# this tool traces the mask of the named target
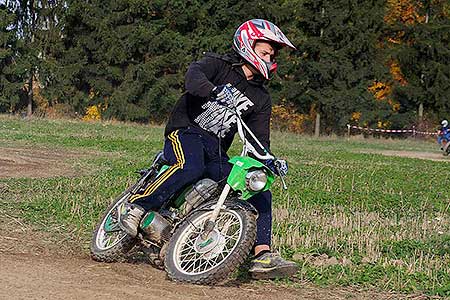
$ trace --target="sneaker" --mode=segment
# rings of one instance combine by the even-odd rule
[[[285,277],[289,277],[293,275],[298,271],[298,267],[295,262],[285,260],[277,253],[266,252],[252,260],[249,270],[250,275],[254,279],[272,279]]]
[[[145,210],[141,207],[137,205],[132,205],[126,214],[122,215],[119,222],[119,226],[129,235],[136,238],[137,234],[139,225],[142,218],[145,213]]]

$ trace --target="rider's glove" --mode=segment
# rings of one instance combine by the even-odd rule
[[[277,159],[273,160],[271,159],[265,161],[266,166],[277,175],[282,176],[286,176],[288,171],[288,164],[286,160],[281,159]]]
[[[231,84],[226,84],[228,85],[220,85],[213,88],[211,92],[211,99],[218,102],[219,104],[223,105],[227,105],[233,103],[234,98]]]

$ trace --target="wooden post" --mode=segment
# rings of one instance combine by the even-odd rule
[[[33,79],[32,70],[31,72],[28,85],[28,98],[27,113],[27,117],[31,117],[33,112],[32,106],[33,104]]]
[[[422,123],[423,119],[423,113],[424,107],[423,109],[423,105],[422,101],[419,105],[418,111],[419,123]]]
[[[316,113],[315,126],[314,136],[317,137],[319,137],[320,133],[320,113]]]

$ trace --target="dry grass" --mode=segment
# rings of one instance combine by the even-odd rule
[[[302,202],[288,201],[274,209],[274,230],[280,234],[274,234],[274,244],[278,247],[286,246],[293,249],[326,249],[335,255],[342,258],[353,258],[362,256],[362,263],[380,263],[384,266],[401,266],[407,268],[409,273],[424,272],[430,275],[436,270],[444,270],[450,273],[450,256],[447,254],[441,257],[422,249],[413,250],[410,257],[407,252],[404,257],[396,259],[387,253],[384,246],[386,241],[392,243],[412,240],[425,241],[434,236],[439,236],[450,232],[450,220],[446,214],[438,212],[434,213],[425,211],[413,215],[395,216],[388,216],[364,210],[349,210],[339,206],[325,209],[302,204]]]

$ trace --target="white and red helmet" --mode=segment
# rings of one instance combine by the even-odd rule
[[[293,49],[297,49],[295,47],[275,24],[269,21],[260,19],[252,19],[239,26],[235,33],[233,41],[233,47],[235,51],[262,74],[265,79],[270,79],[270,74],[275,72],[277,68],[277,63],[267,63],[256,54],[254,50],[257,41],[265,41],[279,45],[281,47],[289,47]]]

